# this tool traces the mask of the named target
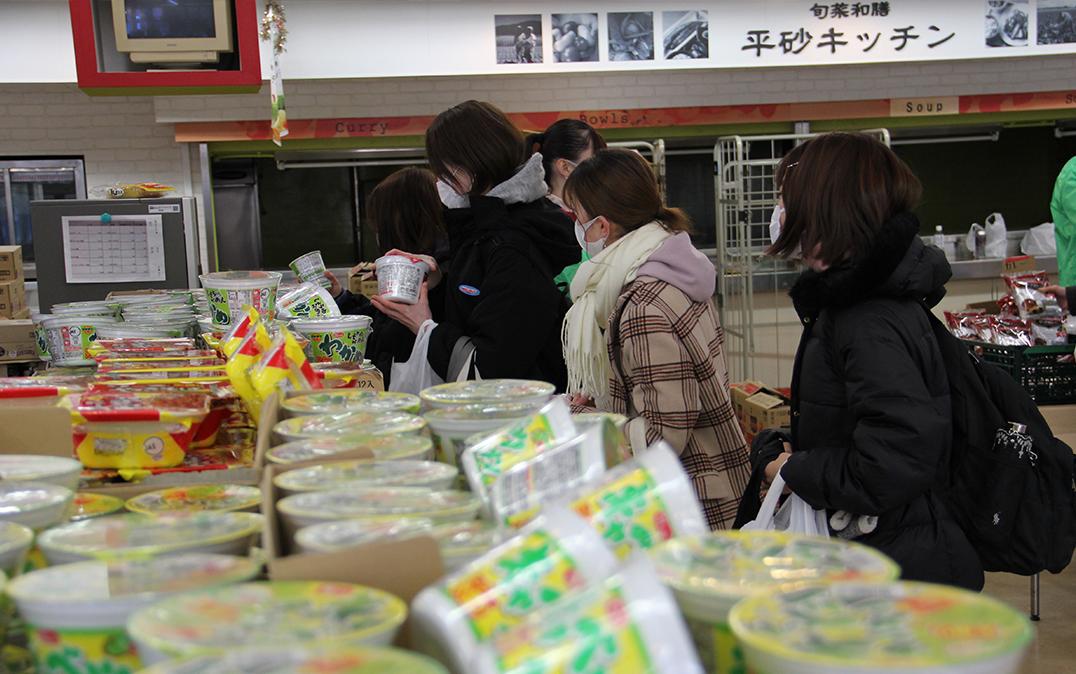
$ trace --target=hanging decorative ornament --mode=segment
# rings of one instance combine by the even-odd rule
[[[282,139],[288,135],[287,120],[282,75],[279,61],[281,53],[285,51],[285,46],[287,39],[286,17],[281,3],[276,0],[266,1],[265,9],[261,22],[260,38],[264,41],[270,41],[272,48],[270,57],[271,125],[273,136],[273,142],[279,146],[282,145]]]

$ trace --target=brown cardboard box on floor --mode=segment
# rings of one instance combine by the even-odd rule
[[[348,286],[350,291],[355,294],[362,295],[366,297],[373,297],[379,293],[378,283],[375,274],[375,267],[371,262],[355,266],[349,274],[348,279]]]
[[[789,401],[776,390],[765,388],[749,397],[742,403],[744,418],[742,422],[745,438],[750,446],[755,437],[762,430],[789,426],[791,421]]]
[[[26,362],[38,360],[37,349],[37,341],[33,321],[26,319],[18,320],[0,320],[0,363],[7,362]]]
[[[26,309],[25,282],[21,279],[12,281],[0,282],[0,318],[6,318],[10,319],[19,318],[19,314]]]
[[[21,246],[0,246],[0,282],[12,281],[23,278],[23,263]]]
[[[742,425],[746,418],[743,403],[751,396],[765,388],[763,383],[755,381],[746,381],[730,384],[730,390],[731,400],[734,411]]]

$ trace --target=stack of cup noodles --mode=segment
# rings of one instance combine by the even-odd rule
[[[491,433],[529,417],[550,399],[556,388],[547,382],[523,380],[496,379],[445,384],[425,389],[420,395],[439,460],[457,465],[465,446],[466,439],[480,433]]]
[[[79,367],[93,364],[92,360],[86,356],[86,352],[97,338],[98,331],[110,328],[118,322],[114,308],[105,302],[74,302],[53,305],[51,314],[34,315],[35,330],[37,334],[38,356],[43,360],[49,361],[53,366],[70,367]]]
[[[301,283],[311,283],[328,290],[332,284],[326,276],[326,267],[320,251],[316,250],[307,253],[293,260],[289,265],[290,269],[294,273]]]
[[[88,561],[57,566],[32,572],[17,579],[8,588],[27,627],[31,649],[37,661],[46,667],[43,671],[130,672],[142,668],[140,658],[126,630],[127,619],[137,610],[180,592],[247,581],[258,575],[258,565],[245,557],[207,554],[185,554],[123,561]]]
[[[242,316],[246,306],[252,306],[265,320],[275,317],[277,292],[282,275],[277,272],[255,271],[231,271],[229,272],[217,272],[200,275],[200,281],[205,290],[212,326],[218,330],[226,330]]]
[[[266,454],[267,461],[280,465],[285,465],[325,459],[347,452],[362,450],[370,452],[375,460],[432,460],[434,456],[432,443],[428,437],[419,435],[397,436],[393,435],[371,436],[355,435],[335,438],[329,437],[302,439],[289,442],[271,448]]]
[[[868,547],[835,539],[802,536],[770,531],[737,531],[698,535],[673,539],[655,549],[652,556],[662,580],[674,593],[707,671],[725,674],[746,670],[742,652],[729,627],[729,612],[743,599],[808,583],[865,581],[882,582],[896,580],[900,568],[886,556]]]
[[[605,671],[644,672],[655,674],[702,674],[689,639],[671,595],[659,582],[646,558],[638,555],[621,566],[599,534],[582,519],[565,509],[552,507],[516,535],[419,594],[412,604],[414,646],[436,657],[455,671],[524,674],[541,662],[541,671]]]

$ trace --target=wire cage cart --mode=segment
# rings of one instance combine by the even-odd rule
[[[621,148],[635,150],[641,154],[650,164],[654,172],[663,202],[667,196],[667,180],[666,155],[665,140],[657,139],[652,142],[640,141],[624,141],[608,143],[609,147]]]
[[[764,257],[764,252],[770,246],[769,227],[771,214],[778,201],[774,177],[778,163],[793,147],[819,134],[807,133],[773,135],[720,137],[714,149],[717,257],[719,262],[718,295],[720,318],[726,335],[730,377],[735,381],[755,378],[756,330],[755,291],[763,289],[776,290],[792,279],[795,267],[789,263]],[[890,135],[886,128],[863,131],[890,145]]]

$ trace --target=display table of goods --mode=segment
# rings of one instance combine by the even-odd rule
[[[71,417],[72,441],[70,457],[0,456],[0,568],[6,602],[0,616],[6,670],[49,673],[206,672],[508,673],[569,672],[664,674],[845,672],[1015,673],[1031,636],[1028,621],[1007,606],[958,590],[898,582],[899,567],[873,549],[839,540],[766,532],[711,533],[678,455],[662,443],[634,452],[624,438],[625,418],[606,414],[574,415],[549,383],[515,380],[464,382],[433,387],[416,396],[351,388],[368,370],[363,358],[368,325],[340,326],[338,311],[326,303],[316,260],[297,260],[308,279],[289,289],[271,272],[231,272],[203,277],[204,292],[148,294],[58,307],[39,324],[54,367],[35,377],[0,381],[0,398],[13,405],[53,398]],[[408,603],[383,588],[343,582],[265,580],[265,531],[276,539],[271,555],[301,555],[346,576],[348,557],[377,553],[386,569],[405,563],[388,543],[428,537],[444,571]],[[260,400],[278,389],[282,393],[263,458],[268,479],[253,476]],[[113,496],[109,489],[137,478],[178,481]],[[392,647],[409,618],[408,652]],[[92,329],[77,355],[71,341]]]

